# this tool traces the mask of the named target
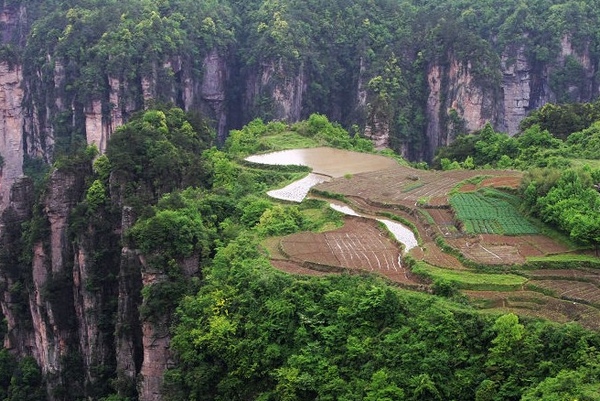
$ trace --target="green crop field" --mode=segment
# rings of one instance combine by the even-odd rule
[[[501,274],[479,273],[461,270],[461,271],[446,269],[433,266],[423,262],[418,262],[412,271],[428,276],[433,279],[440,279],[457,284],[459,288],[463,289],[478,290],[518,290],[528,279],[519,275],[511,274]]]
[[[463,223],[464,228],[466,232],[474,234],[490,234],[513,235],[538,234],[539,230],[522,215],[516,209],[510,201],[511,195],[503,194],[501,197],[489,191],[484,193],[480,192],[460,193],[453,195],[450,199],[450,203],[458,220]]]

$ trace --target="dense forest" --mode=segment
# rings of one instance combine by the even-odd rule
[[[336,1],[4,0],[1,24],[0,75],[18,71],[20,92],[0,79],[3,90],[21,101],[19,112],[7,108],[7,94],[0,102],[5,122],[18,114],[20,168],[0,209],[0,282],[4,346],[0,351],[0,400],[93,400],[112,401],[189,400],[600,400],[600,333],[572,319],[568,323],[513,313],[481,311],[456,282],[421,274],[418,291],[408,290],[376,274],[291,275],[272,267],[268,241],[301,232],[322,233],[342,227],[346,219],[319,196],[296,204],[274,200],[265,193],[308,175],[308,166],[260,166],[243,160],[252,154],[295,147],[327,146],[365,153],[378,152],[416,171],[511,170],[523,175],[520,186],[499,192],[526,218],[571,247],[557,264],[565,271],[577,264],[596,271],[600,238],[600,106],[596,78],[600,41],[600,5],[590,1],[422,1],[394,0]],[[531,96],[518,123],[508,118],[509,72],[527,65]],[[470,273],[514,274],[518,267],[469,263]],[[0,167],[5,180],[15,163],[9,145],[0,149]],[[480,102],[479,124],[472,125],[465,97]],[[446,254],[466,260],[441,238],[436,238]],[[419,262],[412,255],[401,262],[418,272]],[[540,262],[546,270],[558,265],[549,258]],[[320,196],[344,200],[344,195],[321,192]],[[7,125],[1,125],[5,137],[17,134]],[[419,236],[421,227],[403,219]],[[411,189],[423,184],[410,176]],[[578,280],[597,287],[592,278]]]
[[[509,1],[354,1],[350,5],[345,1],[152,1],[140,0],[116,1],[4,1],[7,14],[0,57],[11,65],[22,65],[24,78],[30,80],[25,105],[38,121],[28,128],[35,141],[50,146],[58,154],[79,146],[78,137],[85,134],[85,120],[91,109],[102,116],[105,125],[112,127],[152,100],[169,101],[186,110],[201,109],[212,117],[222,143],[230,128],[238,128],[255,118],[296,121],[318,112],[350,129],[355,123],[359,129],[412,159],[431,159],[437,146],[448,144],[461,130],[482,128],[482,122],[491,121],[495,129],[514,135],[524,114],[549,102],[590,102],[599,95],[595,79],[599,55],[597,30],[600,6],[590,1],[539,0],[531,2]]]

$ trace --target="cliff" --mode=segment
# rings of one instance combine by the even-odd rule
[[[475,131],[482,128],[489,121],[497,131],[513,135],[518,132],[520,122],[531,111],[551,102],[557,102],[557,94],[552,89],[552,76],[565,68],[567,61],[571,57],[580,67],[585,78],[576,85],[570,85],[566,88],[569,96],[569,101],[578,102],[590,102],[599,96],[600,90],[594,78],[597,68],[587,47],[581,55],[574,49],[569,37],[565,36],[562,40],[559,55],[551,62],[540,65],[531,62],[526,54],[527,49],[522,46],[508,46],[502,54],[499,72],[502,77],[499,87],[491,87],[484,82],[478,81],[472,72],[473,61],[460,61],[451,55],[447,64],[433,64],[429,66],[427,75],[428,95],[426,111],[428,121],[426,135],[429,146],[424,149],[425,159],[431,158],[436,148],[451,143],[456,134]]]
[[[23,89],[21,85],[23,81],[20,66],[12,66],[5,62],[0,64],[0,154],[5,162],[0,169],[0,211],[7,207],[10,201],[10,192],[13,185],[23,174],[23,160],[24,156],[23,141],[24,141],[22,128],[24,123],[24,115],[22,106],[23,96]]]

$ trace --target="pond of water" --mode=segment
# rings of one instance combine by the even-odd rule
[[[391,158],[379,155],[369,154],[325,147],[317,148],[294,149],[249,156],[246,160],[254,163],[276,165],[302,165],[311,167],[314,173],[325,175],[336,178],[341,177],[347,174],[356,174],[366,172],[376,171],[390,168],[397,166],[397,162]]]

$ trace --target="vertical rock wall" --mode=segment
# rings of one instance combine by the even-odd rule
[[[22,106],[23,99],[22,76],[20,66],[12,66],[5,62],[0,62],[0,156],[2,156],[3,164],[0,168],[0,213],[8,206],[11,189],[14,183],[22,177],[23,173],[23,159],[24,155],[23,144],[23,130],[24,118]]]
[[[226,88],[228,76],[227,65],[225,58],[214,49],[208,53],[203,62],[203,69],[204,73],[201,84],[201,97],[203,101],[207,106],[208,110],[207,114],[212,116],[216,127],[218,142],[222,144],[225,140],[227,135],[226,129],[227,125]],[[185,89],[183,93],[185,106],[191,109],[194,96],[194,85],[189,74],[186,74],[185,83]]]
[[[426,108],[427,124],[426,136],[429,144],[424,153],[426,159],[431,158],[437,147],[447,145],[453,141],[455,133],[468,133],[480,129],[489,121],[496,130],[513,135],[518,132],[521,120],[531,111],[557,99],[551,88],[551,75],[563,67],[567,56],[574,57],[583,69],[585,76],[583,88],[571,88],[575,101],[588,102],[598,97],[600,90],[596,81],[597,66],[593,63],[588,49],[580,55],[573,47],[566,36],[562,41],[561,52],[555,61],[542,65],[535,65],[528,60],[526,47],[522,46],[508,46],[501,57],[501,66],[502,80],[499,88],[491,88],[481,85],[473,76],[471,62],[458,60],[450,55],[448,63],[429,65],[427,79],[429,94]],[[452,131],[457,127],[451,113],[458,117],[463,126],[456,132]]]
[[[301,119],[302,111],[303,97],[307,88],[307,84],[303,65],[300,65],[295,72],[291,73],[287,72],[281,61],[272,61],[263,63],[255,70],[250,73],[246,82],[246,87],[244,108],[245,113],[248,113],[247,119],[251,118],[250,113],[257,112],[260,114],[266,111],[272,120],[281,120],[291,122],[295,122]],[[267,103],[267,106],[263,105],[263,102]]]
[[[531,106],[532,82],[533,69],[528,60],[525,54],[525,50],[523,46],[512,49],[508,49],[502,56],[502,67],[503,79],[502,83],[503,99],[503,117],[500,121],[494,122],[499,129],[513,135],[518,132],[520,121],[526,116],[529,111]],[[545,96],[538,101],[543,104],[548,100]]]

